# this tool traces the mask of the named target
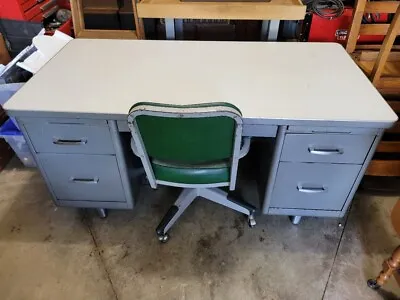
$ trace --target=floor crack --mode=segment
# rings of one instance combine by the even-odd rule
[[[336,250],[334,257],[329,273],[326,283],[321,300],[323,300],[325,297],[326,292],[330,281],[334,266],[337,258],[342,240],[346,227],[349,217],[352,204],[351,204],[346,214],[346,217],[344,218],[343,227]]]
[[[86,226],[91,237],[94,245],[94,250],[99,258],[106,275],[106,277],[111,287],[115,300],[119,300],[118,296],[109,271],[106,266],[104,258],[101,251],[95,235],[92,229],[92,223],[91,221],[88,217],[87,211],[83,209],[83,214],[81,219],[82,223]]]

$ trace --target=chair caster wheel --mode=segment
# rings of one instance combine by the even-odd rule
[[[163,235],[158,235],[158,240],[162,243],[166,243],[169,239],[169,235],[167,233]]]
[[[380,288],[381,287],[377,282],[377,281],[373,279],[369,279],[367,282],[368,287],[370,287],[372,289],[376,290]]]
[[[251,214],[248,218],[248,224],[250,228],[252,228],[256,226],[256,222],[254,216],[252,215]]]

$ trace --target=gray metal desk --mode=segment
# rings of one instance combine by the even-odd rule
[[[384,129],[391,126],[398,118],[341,46],[336,44],[157,41],[95,40],[77,39],[72,41],[17,93],[5,106],[9,114],[17,118],[57,205],[80,207],[131,209],[135,204],[133,191],[136,186],[128,169],[128,152],[123,135],[129,136],[126,120],[128,111],[133,103],[143,101],[184,104],[225,101],[232,103],[241,109],[244,119],[244,136],[275,138],[273,157],[260,156],[260,165],[265,178],[260,178],[262,193],[262,213],[301,216],[322,216],[339,217],[344,216]],[[325,64],[326,57],[335,63]]]

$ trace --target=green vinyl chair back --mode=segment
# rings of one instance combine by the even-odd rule
[[[218,164],[225,163],[229,165],[230,171],[237,171],[238,156],[239,154],[242,129],[241,111],[229,103],[211,103],[180,106],[141,102],[131,107],[128,118],[128,122],[136,148],[142,159],[143,165],[148,164],[147,176],[154,177],[154,183],[158,180],[154,174],[152,167],[155,161],[165,164],[176,165],[201,170],[201,166],[208,164]],[[230,185],[229,181],[226,185]]]

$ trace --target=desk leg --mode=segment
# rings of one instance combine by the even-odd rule
[[[277,40],[280,23],[280,21],[278,20],[273,20],[269,21],[267,20],[263,20],[262,23],[260,38],[261,41],[275,41]]]
[[[268,39],[268,32],[270,23],[271,22],[267,20],[263,20],[262,23],[260,38],[261,41],[267,41]]]
[[[167,19],[166,17],[165,21],[165,25],[166,39],[169,40],[175,40],[176,36],[175,35],[175,24],[174,19]]]
[[[96,209],[99,216],[99,217],[103,219],[107,217],[107,210],[102,208],[98,208]]]
[[[116,157],[119,169],[121,181],[124,191],[126,199],[127,204],[127,208],[132,209],[135,204],[134,196],[132,188],[137,190],[137,186],[136,181],[132,186],[132,177],[130,177],[126,160],[125,156],[125,152],[119,131],[118,130],[117,122],[114,120],[108,120],[109,128],[116,153]],[[127,150],[131,152],[131,149]]]
[[[176,39],[178,40],[182,40],[184,39],[183,28],[183,19],[175,19],[175,24],[174,22],[175,27]]]
[[[280,21],[278,20],[272,20],[270,21],[269,22],[268,39],[268,41],[277,41],[278,34],[280,23]]]
[[[302,217],[300,216],[290,216],[289,218],[291,221],[293,225],[298,225],[300,222]]]
[[[269,169],[266,173],[268,173],[268,179],[265,186],[265,193],[260,197],[264,197],[262,205],[262,214],[268,214],[268,212],[272,196],[273,189],[275,184],[275,181],[279,165],[279,162],[282,150],[287,126],[279,126],[275,144],[274,151]],[[270,157],[267,158],[270,159]]]

